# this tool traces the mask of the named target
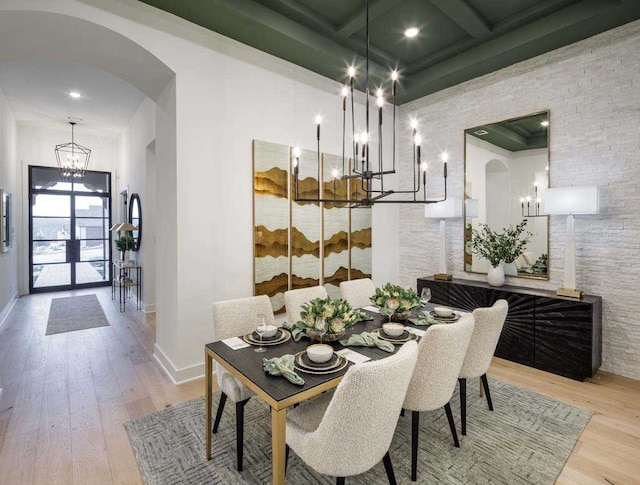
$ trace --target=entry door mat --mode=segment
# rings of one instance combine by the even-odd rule
[[[477,379],[469,379],[468,384],[468,434],[460,437],[461,448],[454,447],[444,409],[421,413],[418,462],[418,482],[410,482],[411,412],[399,419],[390,452],[398,484],[440,484],[453,485],[482,484],[521,485],[553,485],[591,416],[589,412],[495,379],[489,379],[495,412],[489,411],[485,399],[478,397]],[[199,398],[137,418],[125,424],[145,485],[177,484],[222,485],[271,483],[271,411],[259,397],[253,397],[245,407],[244,440],[244,472],[236,472],[235,425],[235,405],[227,403],[218,432],[213,438],[212,461],[205,461],[205,413],[204,398]],[[318,474],[302,462],[292,450],[286,477],[287,484],[328,485],[335,483],[335,479]],[[354,485],[388,485],[382,462],[364,474],[347,478],[347,483]],[[458,392],[451,401],[456,425],[460,428]],[[214,416],[220,394],[214,393],[213,410]]]
[[[110,325],[97,297],[95,294],[52,299],[47,327],[45,335],[50,335],[81,330],[105,326]]]

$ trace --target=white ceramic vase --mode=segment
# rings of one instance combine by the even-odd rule
[[[491,266],[487,274],[487,281],[491,287],[492,286],[498,287],[503,285],[505,281],[505,276],[503,267],[499,263],[499,265],[495,267]]]
[[[505,262],[502,262],[503,269],[505,276],[517,276],[517,267],[515,261],[509,263]]]

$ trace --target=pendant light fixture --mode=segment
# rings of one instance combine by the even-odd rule
[[[91,153],[90,149],[76,143],[74,139],[74,129],[76,122],[71,121],[71,142],[63,144],[56,145],[55,152],[58,166],[62,177],[75,179],[84,177],[86,171],[88,166]]]
[[[344,197],[339,197],[334,189],[331,197],[324,198],[321,189],[320,138],[322,117],[316,115],[317,167],[317,197],[299,196],[299,183],[300,147],[293,149],[294,200],[298,202],[322,202],[346,204],[352,207],[369,207],[377,203],[406,203],[431,204],[444,201],[447,197],[447,166],[448,156],[446,152],[442,154],[442,176],[444,184],[444,195],[435,199],[431,198],[427,199],[427,162],[421,153],[422,138],[418,131],[417,121],[412,119],[410,132],[412,147],[412,182],[407,190],[397,190],[389,189],[389,181],[385,182],[384,177],[396,173],[396,110],[395,101],[399,74],[396,69],[390,73],[390,90],[393,109],[392,134],[392,163],[384,164],[382,147],[383,129],[383,108],[385,104],[384,91],[381,86],[376,92],[377,118],[377,147],[373,150],[369,150],[372,139],[370,128],[370,103],[371,99],[369,72],[369,0],[366,0],[366,38],[365,105],[365,130],[361,133],[356,133],[354,111],[354,83],[357,71],[354,65],[348,69],[348,84],[342,88],[343,140],[342,171],[335,167],[332,172],[335,187],[338,180],[350,180],[353,185]],[[350,96],[351,111],[351,147],[353,164],[352,168],[347,168],[346,152],[347,100]],[[370,153],[377,153],[377,163],[370,158]]]

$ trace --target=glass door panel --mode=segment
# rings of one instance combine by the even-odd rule
[[[109,280],[108,266],[109,262],[109,199],[103,196],[75,195],[74,200],[75,230],[75,239],[76,283],[81,284],[100,282]]]

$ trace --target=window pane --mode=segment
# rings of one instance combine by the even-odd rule
[[[70,264],[63,264],[39,265],[33,264],[33,288],[55,286],[70,285],[71,280],[70,273]]]
[[[70,218],[47,218],[33,217],[33,236],[34,244],[39,240],[65,240],[70,239]]]
[[[33,217],[34,216],[65,217],[70,217],[71,214],[70,209],[70,197],[65,195],[59,195],[39,194],[34,196],[34,202],[32,210]]]
[[[42,241],[33,241],[33,264],[53,263],[60,262],[67,262],[67,247],[65,242],[61,241],[46,242]]]
[[[75,196],[75,215],[78,217],[107,218],[109,213],[108,198],[97,196]]]
[[[95,241],[78,241],[77,244],[80,244],[80,261],[87,262],[91,262],[91,261],[108,259],[109,255],[109,247],[107,241]]]
[[[76,239],[108,239],[109,229],[107,219],[99,219],[77,218],[76,221]]]
[[[65,179],[61,176],[58,168],[38,167],[33,167],[31,174],[31,184],[33,189],[62,190],[70,191],[72,188],[72,183],[67,179]]]
[[[106,193],[109,191],[108,182],[108,174],[96,172],[86,172],[85,176],[79,180],[74,181],[74,190],[80,192],[91,192]]]
[[[76,283],[81,284],[105,281],[108,280],[108,272],[105,271],[107,267],[105,261],[92,261],[90,262],[82,262],[76,264]]]

